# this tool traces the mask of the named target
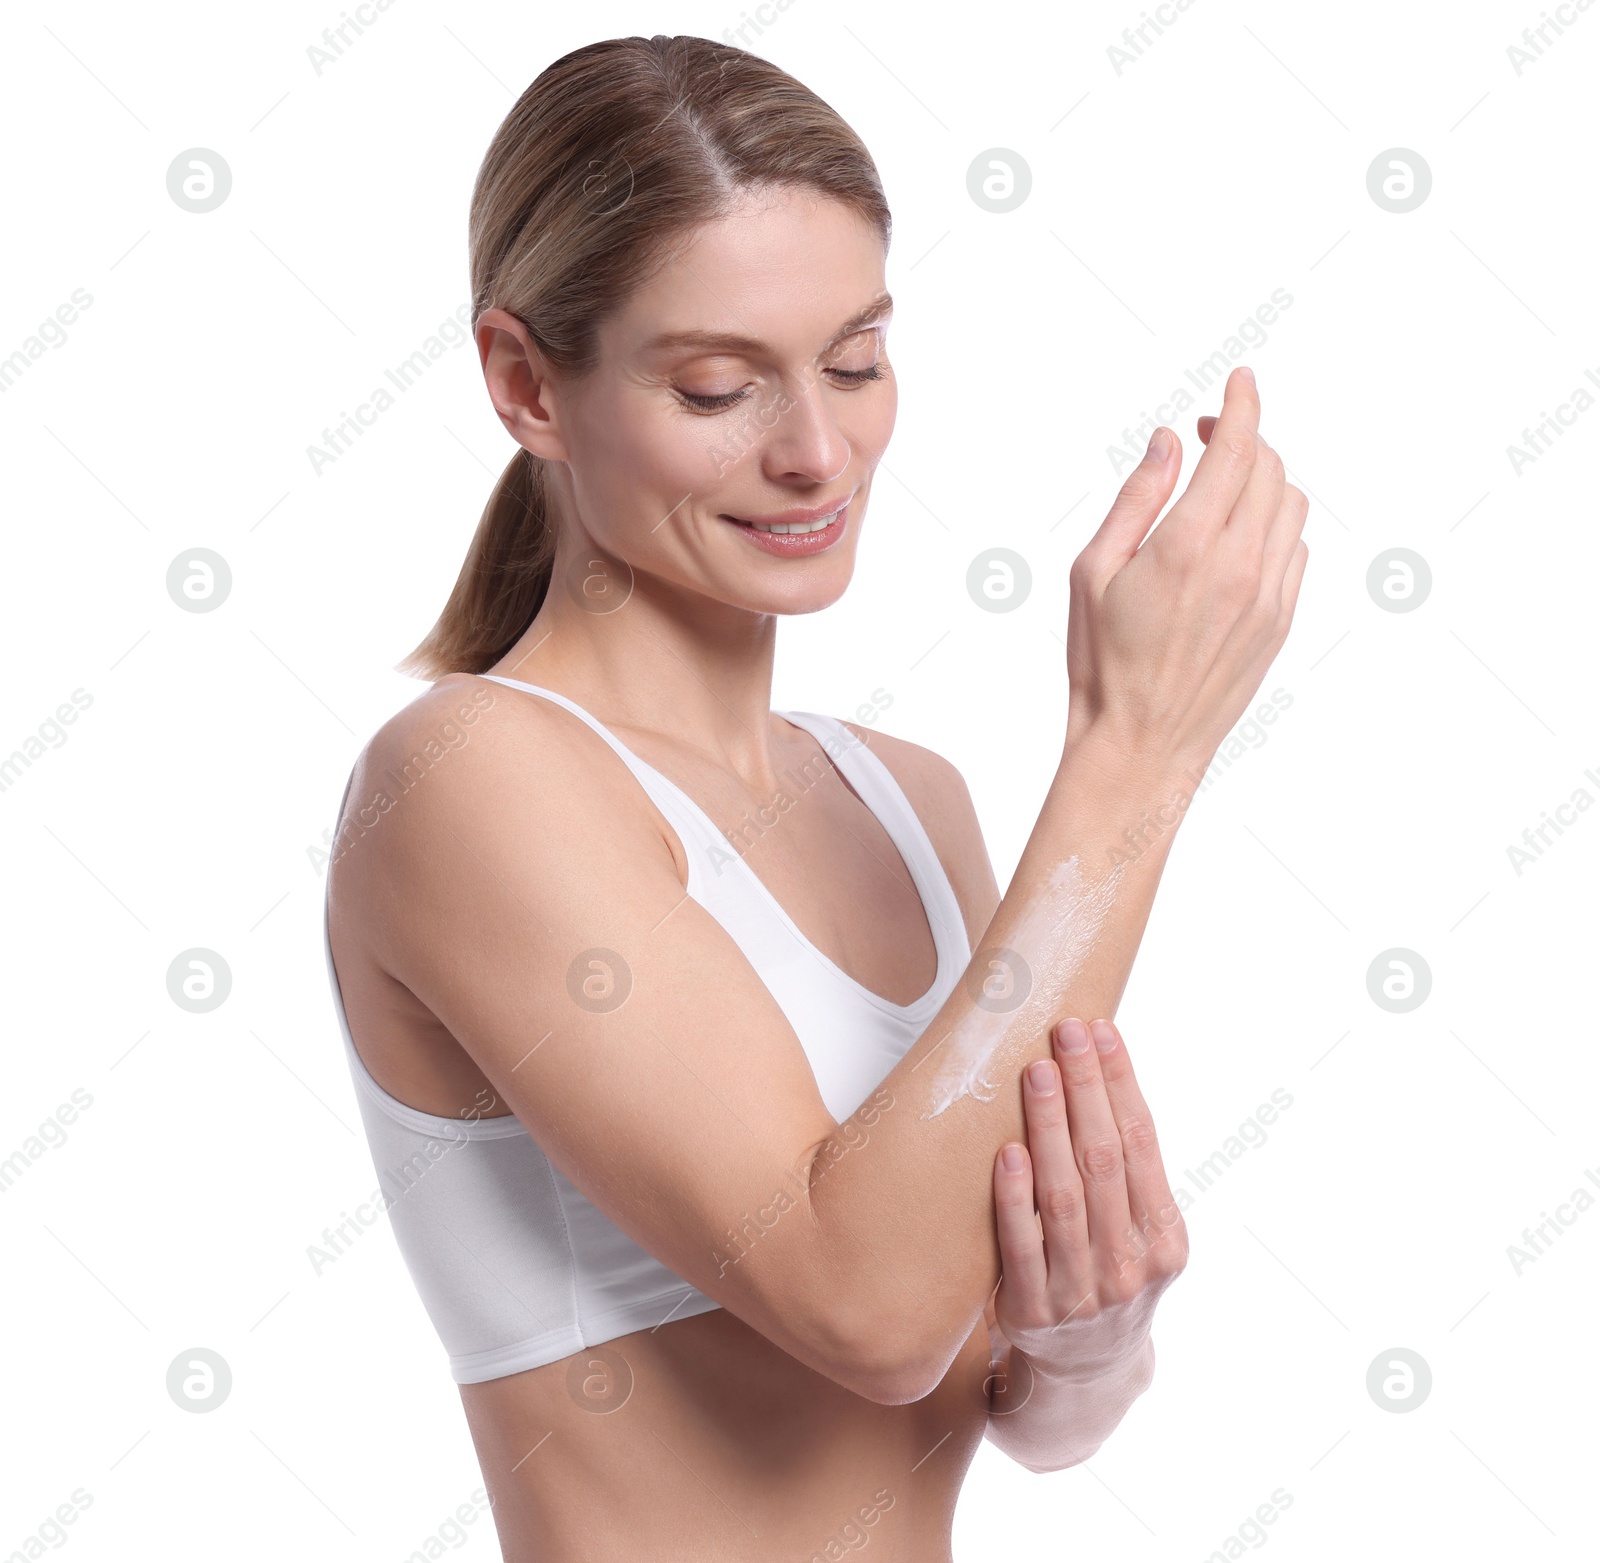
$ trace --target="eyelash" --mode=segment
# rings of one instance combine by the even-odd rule
[[[698,412],[715,412],[729,409],[745,398],[748,393],[747,388],[715,397],[702,396],[680,390],[675,393],[685,405]],[[847,371],[834,369],[827,371],[854,386],[883,378],[881,364],[875,364],[868,369]]]

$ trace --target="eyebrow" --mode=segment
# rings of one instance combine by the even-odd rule
[[[767,350],[767,344],[756,338],[740,334],[700,330],[660,333],[645,344],[645,351],[687,347],[705,350],[719,350],[743,353],[757,353]],[[845,322],[824,345],[823,352],[850,336],[875,324],[893,310],[893,299],[888,293],[884,293]]]

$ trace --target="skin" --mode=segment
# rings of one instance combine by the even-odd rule
[[[460,1389],[507,1559],[805,1559],[841,1536],[885,1559],[945,1560],[960,1481],[983,1435],[1033,1470],[1060,1469],[1092,1454],[1151,1379],[1150,1314],[1188,1252],[1144,1102],[1116,1028],[1049,1022],[1115,1013],[1174,832],[1169,830],[1127,866],[1101,936],[1052,1017],[992,1015],[994,1097],[926,1118],[939,1041],[977,1014],[964,981],[884,1083],[890,1107],[841,1127],[825,1109],[793,1030],[731,940],[684,891],[684,848],[614,753],[552,702],[453,673],[384,724],[359,759],[350,797],[361,800],[475,689],[495,697],[470,738],[330,868],[330,935],[353,1036],[379,1084],[425,1112],[521,1117],[550,1157],[615,1223],[723,1307],[606,1343],[632,1387],[598,1362],[591,1404],[569,1391],[570,1360]],[[529,629],[493,671],[568,694],[729,830],[783,788],[783,771],[819,763],[817,742],[769,709],[777,618],[832,604],[849,584],[871,484],[896,412],[884,321],[838,334],[885,301],[882,246],[864,221],[837,204],[786,189],[749,193],[692,239],[602,327],[598,367],[575,381],[546,366],[513,315],[486,311],[476,333],[490,396],[512,438],[546,460],[559,543],[551,592]],[[1286,635],[1305,562],[1304,501],[1259,435],[1254,381],[1236,371],[1189,489],[1146,541],[1179,475],[1179,441],[1165,432],[1073,567],[1068,643],[1072,698],[1059,768],[1010,888],[1001,897],[966,788],[954,766],[922,747],[852,724],[906,790],[952,881],[975,952],[1023,927],[1053,867],[1073,855],[1101,862],[1128,822],[1169,802],[1238,718]],[[823,775],[745,857],[822,954],[895,1003],[921,995],[935,975],[933,939],[908,873],[881,826],[835,771]],[[826,505],[854,496],[842,541],[805,560],[770,557],[723,518]],[[635,988],[614,1018],[579,1011],[565,989],[572,954],[599,945],[624,954]],[[802,1199],[736,1266],[715,1263],[717,1236],[800,1167]],[[564,584],[573,568],[627,596],[618,612],[592,613]],[[651,346],[663,331],[746,335],[742,350]],[[683,394],[743,396],[720,412],[685,406]]]

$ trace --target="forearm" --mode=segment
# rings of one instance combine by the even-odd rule
[[[1030,1357],[995,1329],[991,1329],[991,1353],[994,1405],[985,1436],[1012,1459],[1036,1473],[1059,1470],[1090,1458],[1121,1422],[1134,1401],[1148,1386],[1153,1375],[1154,1349],[1147,1334],[1140,1351],[1128,1361],[1090,1373],[1056,1371]]]
[[[812,1276],[831,1292],[831,1313],[849,1309],[861,1334],[882,1344],[884,1376],[905,1375],[907,1400],[931,1390],[968,1337],[1000,1275],[989,1180],[998,1148],[1024,1133],[1019,1074],[1031,1061],[1050,1056],[1048,1028],[1063,1015],[1112,1016],[1119,1003],[1192,782],[1152,763],[1117,752],[1097,731],[1072,739],[1011,882],[971,964],[929,1027],[882,1083],[874,1124],[837,1160],[821,1146],[811,1166],[811,1236],[820,1260]]]

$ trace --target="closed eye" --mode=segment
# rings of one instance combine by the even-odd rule
[[[876,363],[867,368],[858,370],[842,370],[836,369],[827,371],[839,379],[851,384],[859,384],[883,378],[881,364]]]
[[[693,411],[704,413],[714,413],[727,410],[745,400],[751,391],[749,386],[738,390],[713,396],[693,393],[675,387],[675,393],[681,402]],[[823,371],[836,380],[852,387],[883,378],[881,363],[862,369],[848,370],[830,368]]]
[[[732,392],[714,396],[699,395],[678,389],[675,393],[683,403],[693,410],[701,412],[716,412],[728,409],[746,397],[750,388],[746,387]]]

